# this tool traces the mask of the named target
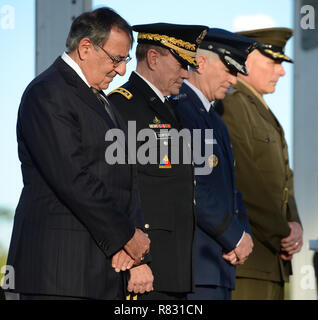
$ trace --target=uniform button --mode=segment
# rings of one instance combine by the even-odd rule
[[[150,227],[150,225],[149,224],[145,224],[145,229],[149,229]]]
[[[194,180],[194,186],[196,186],[196,180]]]
[[[235,209],[235,213],[238,214],[239,212],[238,208],[236,211]]]
[[[270,138],[267,137],[265,140],[268,144],[270,142]]]
[[[194,198],[193,202],[195,206],[196,204],[196,200]]]
[[[99,244],[102,249],[105,249],[106,246],[105,241],[100,241]]]
[[[192,160],[192,166],[194,166],[194,162]]]

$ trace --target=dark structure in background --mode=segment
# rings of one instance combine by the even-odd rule
[[[313,263],[315,271],[316,281],[316,285],[318,289],[318,252],[315,252],[315,253],[313,257]]]
[[[48,67],[56,57],[62,54],[65,49],[66,36],[74,19],[82,13],[86,11],[90,11],[92,8],[92,0],[65,0],[61,1],[43,0],[36,0],[36,75],[38,75]]]
[[[316,80],[317,78],[318,40],[318,0],[294,0],[294,78],[293,85],[294,89],[293,110],[293,163],[295,192],[298,208],[302,221],[304,232],[304,246],[302,251],[295,256],[293,263],[293,275],[291,283],[291,299],[300,299],[308,300],[317,299],[317,294],[312,286],[304,287],[302,280],[314,274],[313,258],[314,252],[308,249],[308,242],[313,239],[317,239],[317,232],[318,224],[317,220],[318,208],[318,176],[317,172],[318,152],[317,126],[318,110],[317,104],[318,96]],[[310,6],[314,10],[315,20],[313,29],[303,28],[302,19],[306,18],[306,14],[304,6]],[[312,266],[311,270],[308,266]]]
[[[2,288],[0,286],[0,300],[5,300],[5,296]]]
[[[301,8],[303,8],[303,12],[307,12],[306,13],[302,13],[302,17],[306,20],[302,22],[309,24],[307,25],[311,25],[313,24],[314,29],[303,29],[301,33],[301,45],[303,50],[310,50],[314,48],[318,48],[318,26],[317,28],[318,20],[318,8],[317,4],[318,4],[317,0],[302,0],[301,3]],[[312,6],[310,7],[314,9],[314,12],[306,10],[308,8],[305,6]],[[315,21],[308,21],[308,19],[312,17],[311,13],[313,13],[313,16]]]

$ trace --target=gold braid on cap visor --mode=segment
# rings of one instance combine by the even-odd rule
[[[279,52],[275,52],[269,49],[265,49],[264,51],[269,54],[273,56],[275,58],[281,58],[285,59],[289,61],[293,60],[283,54]]]
[[[161,44],[172,49],[182,58],[190,63],[194,65],[198,65],[195,58],[196,54],[196,45],[185,41],[164,35],[147,33],[139,33],[138,35],[138,39],[145,40],[159,41]]]

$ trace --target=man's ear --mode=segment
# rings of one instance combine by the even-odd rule
[[[198,64],[199,68],[195,70],[200,74],[203,74],[201,73],[205,70],[207,62],[207,57],[203,55],[198,55],[197,57],[196,55],[196,60]]]
[[[149,49],[147,53],[147,61],[148,67],[152,70],[156,70],[158,64],[158,60],[160,53],[157,51],[153,49]]]
[[[79,58],[82,60],[86,60],[88,56],[92,53],[92,50],[95,50],[93,45],[89,39],[90,38],[82,38],[80,42],[77,49],[78,50]]]

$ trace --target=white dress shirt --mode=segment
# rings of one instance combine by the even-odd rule
[[[203,94],[201,90],[200,90],[188,81],[186,80],[184,80],[184,83],[190,87],[197,95],[207,111],[208,112],[209,112],[211,105],[211,104],[204,94]]]
[[[88,82],[86,78],[78,64],[65,52],[64,52],[61,57],[63,61],[69,65],[78,75],[87,85],[89,87],[91,87]]]
[[[157,88],[150,82],[136,71],[133,71],[148,84],[157,95],[163,103],[165,102],[165,98],[159,89]]]

